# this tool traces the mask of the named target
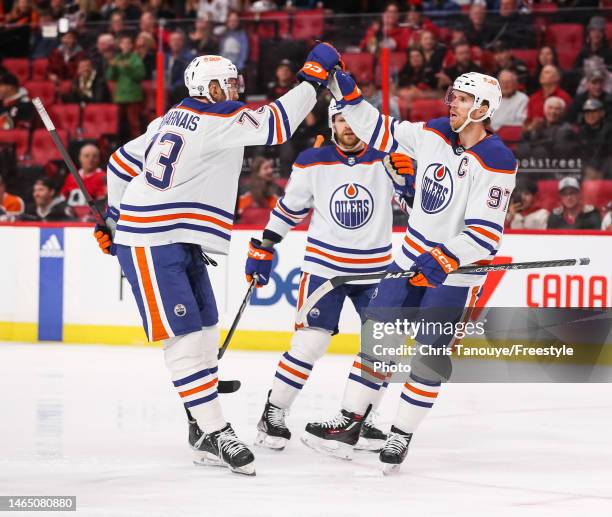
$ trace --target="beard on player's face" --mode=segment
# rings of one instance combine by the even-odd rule
[[[360,140],[350,129],[346,129],[340,133],[336,133],[336,141],[342,146],[349,149],[354,147],[359,144]]]

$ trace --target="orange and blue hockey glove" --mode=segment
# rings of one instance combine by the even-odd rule
[[[317,86],[327,86],[330,71],[336,67],[344,68],[344,65],[337,50],[331,44],[325,43],[318,43],[310,52],[307,57],[306,61],[304,65],[297,75],[302,80],[307,81]]]
[[[402,153],[392,153],[385,156],[383,163],[387,174],[392,181],[396,190],[400,192],[404,195],[414,196],[415,192],[414,186],[415,180],[415,161],[409,156]]]
[[[363,97],[360,89],[351,75],[343,70],[338,70],[333,74],[333,78],[329,81],[329,88],[330,92],[337,102],[340,107],[347,104],[357,104],[363,100]]]
[[[408,280],[411,285],[422,287],[436,287],[442,285],[449,274],[459,268],[459,259],[454,255],[442,244],[440,244],[432,249],[428,252],[423,253],[417,257],[413,266],[411,269],[417,271],[416,275]]]
[[[119,213],[114,207],[109,207],[105,214],[105,220],[106,224],[96,224],[94,231],[94,235],[103,254],[116,255],[116,248],[113,241],[116,225],[119,217]]]
[[[246,278],[249,283],[253,280],[253,277],[256,273],[258,277],[256,287],[261,287],[267,284],[270,278],[272,268],[274,253],[274,248],[263,247],[261,241],[253,238],[249,244],[248,257],[245,266],[245,270]]]

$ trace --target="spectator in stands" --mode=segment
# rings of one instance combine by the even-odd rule
[[[139,31],[147,33],[152,37],[155,43],[153,48],[156,48],[158,43],[159,28],[157,24],[157,17],[150,11],[144,11],[140,17],[139,26]],[[162,28],[162,44],[166,47],[168,43],[170,33],[164,28]]]
[[[587,87],[588,79],[593,73],[598,72],[603,76],[603,89],[607,94],[612,94],[612,73],[609,72],[602,58],[598,56],[592,56],[584,61],[583,76],[576,90],[576,94],[581,94],[587,91]]]
[[[577,179],[572,177],[565,177],[559,183],[560,207],[554,208],[548,219],[547,229],[592,229],[596,230],[601,228],[601,217],[597,209],[591,205],[584,205],[581,200],[580,185]]]
[[[539,49],[537,59],[536,70],[534,74],[530,74],[527,82],[526,89],[529,94],[534,93],[539,87],[539,79],[542,68],[548,65],[553,65],[558,67],[558,60],[556,50],[552,47],[545,45]]]
[[[151,35],[147,32],[140,32],[135,40],[135,53],[142,59],[145,69],[145,80],[152,80],[154,71],[156,70],[156,60],[155,41]]]
[[[493,15],[490,22],[495,32],[494,40],[502,40],[506,42],[510,48],[535,48],[535,32],[533,22],[530,15],[526,13],[520,13],[518,10],[518,0],[500,0],[499,5],[499,12]]]
[[[136,4],[130,0],[115,0],[106,4],[102,10],[102,14],[106,19],[110,19],[115,14],[121,14],[122,18],[126,20],[133,21],[138,20],[141,13],[140,8]]]
[[[514,57],[510,48],[506,41],[498,41],[493,45],[493,49],[495,64],[495,68],[492,75],[498,76],[502,70],[509,70],[515,73],[517,79],[521,85],[526,85],[528,78],[528,68],[524,62]]]
[[[275,100],[289,91],[296,83],[296,77],[292,68],[291,62],[287,59],[283,59],[277,66],[275,74],[275,80],[269,83],[266,97],[271,100]]]
[[[447,51],[446,46],[438,42],[433,32],[425,30],[420,33],[419,43],[419,47],[422,52],[425,59],[425,66],[430,70],[432,75],[434,75],[442,69],[442,65]]]
[[[63,197],[59,195],[57,187],[51,178],[45,177],[36,181],[34,185],[32,194],[34,202],[27,207],[25,212],[21,217],[22,220],[40,221],[47,222],[67,221],[74,219],[74,213],[71,207],[69,207]]]
[[[12,217],[19,216],[24,212],[25,206],[23,199],[18,196],[10,194],[6,191],[6,185],[2,176],[0,174],[0,221],[12,218]]]
[[[561,72],[555,65],[547,65],[542,68],[539,79],[541,88],[529,97],[528,112],[528,117],[527,124],[529,125],[544,117],[544,103],[546,99],[553,96],[562,98],[568,107],[571,104],[572,100],[570,95],[560,87],[561,77]]]
[[[491,125],[492,129],[496,131],[503,126],[523,126],[527,116],[528,95],[518,89],[519,84],[515,72],[508,70],[503,70],[498,76],[499,81],[502,93],[502,99],[499,107],[492,116]]]
[[[422,2],[424,13],[431,17],[432,20],[437,26],[444,27],[451,25],[458,20],[458,15],[461,11],[460,6],[452,0],[426,0]]]
[[[169,41],[169,49],[165,56],[165,71],[167,84],[171,90],[184,85],[184,72],[194,56],[193,52],[185,47],[185,34],[180,30],[176,30],[170,34]]]
[[[194,29],[189,35],[189,45],[197,55],[218,54],[219,50],[219,43],[216,37],[213,33],[213,25],[209,14],[196,19]]]
[[[474,1],[470,6],[468,17],[463,19],[463,30],[470,45],[483,48],[487,47],[494,38],[495,32],[491,24],[487,22],[487,7],[485,2]]]
[[[100,152],[98,147],[93,144],[85,144],[80,148],[78,160],[80,165],[79,174],[82,179],[87,191],[94,200],[103,200],[106,196],[107,192],[106,185],[106,174],[104,170],[99,167],[100,163]],[[77,183],[72,174],[67,175],[63,186],[61,192],[69,206],[80,206],[87,205],[87,202],[79,188]]]
[[[106,76],[106,70],[108,62],[115,56],[115,39],[113,35],[108,33],[103,33],[98,36],[95,49],[91,50],[88,57],[90,58],[93,67],[99,76]]]
[[[48,9],[52,19],[56,21],[64,17],[67,13],[67,11],[64,0],[50,0]]]
[[[173,9],[171,9],[167,0],[147,0],[146,5],[147,3],[146,9],[154,15],[158,19],[162,18],[165,19],[173,19],[177,17]]]
[[[65,102],[80,103],[105,103],[110,102],[111,98],[108,86],[106,79],[103,75],[99,75],[92,65],[91,60],[84,58],[78,64],[76,75],[71,84],[71,91],[62,97]]]
[[[119,40],[119,47],[120,51],[108,64],[106,75],[107,80],[116,82],[114,101],[119,105],[122,140],[124,141],[140,135],[142,131],[140,118],[142,109],[143,91],[141,83],[145,76],[145,70],[143,62],[133,50],[133,40],[129,34],[123,34]]]
[[[606,108],[600,100],[592,98],[584,102],[582,108],[582,119],[578,127],[577,146],[579,154],[582,159],[583,171],[583,179],[593,179],[612,178],[612,123],[606,119]]]
[[[380,21],[377,20],[373,22],[366,32],[359,45],[361,49],[375,54],[379,48],[388,48],[392,51],[404,51],[408,46],[408,42],[410,31],[406,28],[399,26],[400,14],[397,2],[391,1],[386,6]]]
[[[236,0],[197,0],[193,3],[197,4],[195,8],[197,18],[198,17],[209,15],[214,23],[226,23],[231,11],[239,9],[239,2]]]
[[[575,96],[574,101],[571,107],[568,111],[567,120],[572,123],[577,123],[585,102],[589,99],[594,99],[598,100],[603,104],[607,118],[612,118],[612,96],[604,91],[604,73],[599,70],[595,70],[587,76],[586,91]]]
[[[409,50],[408,55],[408,60],[405,66],[399,71],[399,84],[400,88],[411,91],[412,97],[423,97],[425,92],[437,88],[437,79],[433,70],[427,66],[423,53],[420,49],[414,48]]]
[[[603,218],[601,228],[603,231],[612,232],[612,201],[611,201],[607,204],[606,208],[606,212]]]
[[[612,50],[607,39],[605,30],[606,20],[601,16],[594,16],[590,21],[587,27],[586,36],[586,40],[584,45],[574,64],[574,69],[581,69],[586,59],[595,56],[601,57],[607,66],[612,66]]]
[[[15,0],[12,9],[6,17],[4,22],[8,25],[21,25],[36,26],[38,23],[38,13],[36,8],[32,4],[32,0]]]
[[[445,68],[440,72],[436,74],[438,81],[438,87],[445,89],[452,84],[457,77],[465,73],[472,72],[484,73],[483,69],[472,60],[470,45],[465,41],[454,44],[453,49],[453,55],[455,63],[451,66]]]
[[[429,30],[434,32],[438,29],[429,18],[423,16],[423,6],[419,3],[410,3],[407,8],[406,19],[405,17],[404,25],[406,25],[407,33],[410,39],[414,35],[418,35],[423,30]]]
[[[39,29],[33,33],[31,43],[30,45],[32,49],[30,56],[31,59],[47,58],[52,51],[58,46],[58,37],[57,21],[52,18],[48,10],[39,10]]]
[[[360,87],[364,99],[374,106],[377,109],[382,112],[383,104],[382,91],[378,89],[373,81],[361,84]],[[400,112],[398,99],[396,95],[391,94],[389,100],[389,115],[400,120],[401,115]]]
[[[252,208],[266,208],[270,209],[274,208],[278,199],[282,194],[282,189],[278,186],[274,180],[273,160],[260,156],[253,160],[249,177],[248,190],[239,197],[238,206],[238,215],[242,216],[247,209]]]
[[[30,129],[35,115],[33,106],[30,101],[27,90],[19,85],[19,81],[15,75],[8,73],[4,73],[0,78],[0,130],[5,129]]]
[[[518,155],[541,158],[554,157],[560,158],[573,156],[575,152],[574,140],[575,136],[572,126],[563,120],[567,103],[560,97],[552,96],[546,99],[544,103],[544,119],[538,119],[524,130],[521,143],[518,149]]]
[[[241,28],[239,14],[235,11],[231,11],[228,15],[224,31],[220,38],[219,47],[219,54],[233,62],[240,72],[244,69],[249,53],[249,46],[248,37],[245,31]]]
[[[512,195],[505,221],[505,227],[515,229],[546,229],[550,212],[546,209],[539,205],[537,197],[538,190],[537,183],[531,179],[518,184]]]
[[[7,57],[29,57],[29,42],[31,33],[37,28],[39,20],[37,10],[33,8],[31,0],[15,0],[12,9],[7,15],[4,21],[6,23],[0,25],[0,55]],[[7,7],[12,4],[4,2],[0,4]]]
[[[108,28],[108,32],[118,39],[122,34],[129,32],[124,22],[124,16],[120,12],[116,12],[111,15]]]
[[[85,57],[85,53],[77,40],[77,36],[76,32],[71,30],[65,33],[61,38],[61,42],[60,46],[51,52],[48,59],[48,76],[50,80],[57,84],[61,81],[74,79],[79,61]]]

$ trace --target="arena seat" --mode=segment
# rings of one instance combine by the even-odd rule
[[[294,13],[292,20],[291,38],[298,39],[308,40],[322,38],[324,30],[324,13],[323,9],[315,9],[311,10],[299,10]]]
[[[245,20],[255,22],[247,25],[249,31],[256,34],[261,38],[273,39],[277,37],[282,38],[286,38],[289,33],[289,14],[285,11],[268,11],[270,12],[256,13],[248,12],[241,15]]]
[[[536,49],[512,49],[511,52],[514,57],[524,62],[528,68],[530,74],[534,74],[537,68],[538,50]]]
[[[31,150],[32,161],[38,165],[45,166],[48,162],[56,160],[62,160],[62,157],[60,153],[53,142],[49,133],[46,129],[37,129],[33,131]],[[67,146],[68,138],[67,130],[57,129],[58,135],[64,146]]]
[[[514,150],[517,144],[521,141],[522,135],[522,126],[501,126],[496,133],[499,138],[509,147]]]
[[[407,60],[407,53],[400,51],[393,51],[389,53],[389,72],[392,77],[397,75],[405,65]],[[381,62],[382,56],[382,52],[380,52],[377,57],[377,65],[375,73],[375,77],[377,86],[380,86],[382,81],[382,67]]]
[[[605,180],[585,180],[582,184],[581,188],[582,194],[582,201],[587,204],[590,204],[598,208],[605,206],[608,202],[612,201],[612,180]]]
[[[36,59],[31,62],[31,76],[32,80],[37,81],[46,81],[48,78],[48,61],[45,57],[41,59]]]
[[[607,22],[605,26],[605,31],[608,41],[612,41],[612,22]]]
[[[563,23],[549,25],[546,30],[546,43],[556,49],[560,67],[567,70],[572,68],[575,60],[583,45],[584,41],[584,28],[581,24]]]
[[[14,143],[16,156],[18,160],[23,158],[26,154],[28,150],[29,138],[29,132],[25,129],[13,129],[9,130],[0,130],[0,142],[5,143]]]
[[[371,53],[364,52],[358,53],[345,53],[341,56],[348,69],[359,84],[369,83],[373,80],[374,66],[374,57]]]
[[[98,104],[88,104],[83,110],[83,120],[82,125],[85,138],[97,138],[103,135],[108,134],[116,135],[118,131],[118,106],[114,104],[107,104],[102,103]]]
[[[55,103],[57,91],[55,84],[50,81],[27,81],[24,86],[28,92],[30,98],[40,97],[46,108]]]
[[[426,121],[435,118],[448,116],[448,108],[443,101],[436,99],[418,99],[413,101],[410,111],[410,121]]]
[[[7,70],[7,71],[16,76],[22,86],[30,77],[30,61],[26,58],[8,58],[3,60],[2,59],[2,64]]]
[[[250,208],[246,208],[240,217],[239,224],[259,225],[263,226],[267,224],[270,214],[270,208],[252,208],[248,207]]]
[[[537,182],[538,189],[537,200],[538,204],[547,209],[550,210],[560,205],[560,201],[558,189],[559,180],[541,180]]]
[[[48,111],[51,118],[57,128],[67,131],[70,136],[75,136],[78,128],[80,125],[80,121],[81,109],[79,104],[75,103],[71,103],[69,104],[56,104],[50,107]]]

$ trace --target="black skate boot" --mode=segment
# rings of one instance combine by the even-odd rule
[[[341,459],[352,460],[353,452],[353,448],[358,441],[363,422],[369,412],[370,407],[363,416],[343,410],[338,415],[332,419],[321,423],[309,423],[306,427],[306,431],[301,439],[304,444],[315,450]]]
[[[198,443],[198,450],[203,453],[203,460],[198,464],[207,465],[215,465],[220,464],[227,467],[233,472],[248,475],[255,475],[254,456],[245,444],[239,440],[229,422],[224,428],[209,434],[203,434]]]
[[[198,424],[189,411],[189,410],[185,408],[187,414],[188,426],[188,442],[193,452],[193,460],[194,464],[199,465],[219,466],[221,467],[225,466],[216,455],[214,450],[209,443],[204,441],[205,436]]]
[[[394,426],[392,426],[385,444],[380,452],[379,459],[384,464],[383,474],[388,475],[398,472],[402,463],[407,455],[409,444],[412,438],[412,433],[406,433],[402,431]]]
[[[381,430],[374,425],[372,414],[364,421],[357,444],[355,446],[355,450],[379,452],[383,447],[387,439],[387,435]]]
[[[271,390],[268,394],[268,398],[261,418],[257,425],[258,433],[254,444],[260,446],[276,450],[283,450],[291,437],[291,432],[286,426],[285,421],[285,417],[288,413],[288,411],[272,404],[269,400]]]

